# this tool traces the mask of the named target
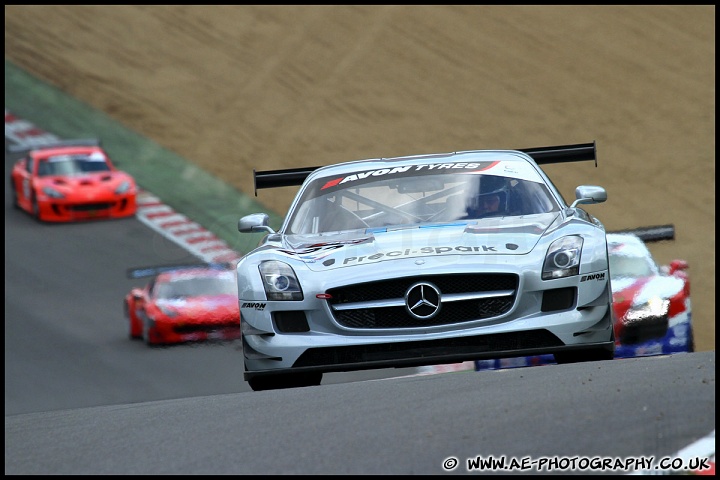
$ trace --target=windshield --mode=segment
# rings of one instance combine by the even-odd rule
[[[611,278],[625,278],[629,277],[634,278],[650,276],[657,274],[657,267],[649,258],[642,256],[633,256],[610,254],[609,258]]]
[[[236,283],[233,274],[227,276],[205,277],[192,277],[180,279],[176,279],[170,282],[160,283],[156,284],[155,291],[155,297],[159,299],[184,298],[187,297],[220,295],[237,295]]]
[[[91,155],[64,155],[51,157],[39,163],[38,168],[38,176],[67,175],[80,175],[90,173],[111,171],[110,167],[101,154],[95,154]]]
[[[315,179],[305,190],[291,215],[287,233],[296,234],[320,233],[345,230],[372,228],[432,222],[450,222],[458,220],[482,218],[488,216],[518,216],[556,211],[560,208],[542,181],[473,173],[435,173],[431,175],[399,175],[373,176],[369,173],[360,181],[348,182],[347,186],[328,177]],[[361,175],[352,175],[355,179]]]

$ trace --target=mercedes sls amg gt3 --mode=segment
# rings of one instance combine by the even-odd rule
[[[278,231],[269,226],[269,215],[260,212],[239,219],[239,232],[263,232],[257,247],[243,256],[236,266],[241,313],[244,377],[253,390],[319,385],[325,372],[452,363],[487,358],[550,354],[560,363],[614,359],[613,315],[606,234],[603,224],[579,205],[606,202],[606,189],[595,185],[578,185],[575,199],[569,206],[539,164],[596,160],[596,147],[594,143],[516,150],[482,150],[354,161],[318,167],[253,172],[256,189],[301,185]]]

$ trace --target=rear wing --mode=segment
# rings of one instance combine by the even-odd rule
[[[63,147],[82,146],[101,146],[101,143],[99,139],[91,138],[85,139],[76,139],[60,140],[46,143],[18,144],[9,145],[5,148],[7,153],[14,153],[29,152],[35,150]]]
[[[667,240],[675,240],[675,230],[673,224],[668,224],[666,225],[651,226],[645,227],[640,227],[632,229],[609,231],[606,233],[629,234],[633,234],[637,236],[645,242],[649,242]]]
[[[557,163],[594,160],[597,168],[596,145],[594,141],[590,143],[522,149],[516,149],[527,154],[539,165]],[[321,167],[319,166],[313,167],[259,171],[253,170],[255,191],[255,197],[258,189],[301,185],[310,173]]]
[[[185,264],[165,265],[142,267],[135,267],[127,270],[127,278],[134,279],[152,277],[162,273],[181,270],[204,269],[227,270],[233,267],[233,263],[202,263],[200,264]]]

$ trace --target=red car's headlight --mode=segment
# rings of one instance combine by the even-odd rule
[[[66,198],[64,194],[48,186],[44,186],[42,190],[44,194],[48,196],[49,197],[58,199],[62,198]]]
[[[132,185],[131,182],[127,181],[123,181],[115,190],[115,194],[122,194],[127,192],[131,189]]]
[[[174,309],[170,308],[166,306],[158,306],[158,307],[162,313],[168,317],[173,318],[178,316],[180,314]]]
[[[634,323],[649,318],[657,318],[665,316],[668,314],[670,302],[668,299],[663,299],[659,297],[652,297],[649,301],[643,304],[629,308],[625,316],[626,323]]]

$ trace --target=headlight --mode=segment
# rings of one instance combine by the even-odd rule
[[[303,294],[296,276],[292,268],[287,264],[277,261],[267,261],[259,264],[259,269],[268,300],[303,300]]]
[[[625,323],[629,324],[651,318],[660,318],[665,316],[668,314],[670,301],[659,297],[653,297],[647,302],[637,306],[631,307],[627,312],[624,319]]]
[[[178,316],[178,312],[174,309],[169,308],[166,306],[158,306],[158,307],[162,312],[164,314],[168,317],[171,318]]]
[[[553,242],[550,246],[546,255],[542,272],[542,280],[561,278],[578,274],[583,241],[582,237],[573,235],[561,238]]]
[[[115,193],[117,194],[121,194],[125,193],[131,188],[131,184],[128,180],[124,181],[115,189]]]
[[[63,198],[66,196],[65,195],[58,191],[48,186],[44,186],[42,190],[44,194],[52,198]]]

